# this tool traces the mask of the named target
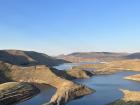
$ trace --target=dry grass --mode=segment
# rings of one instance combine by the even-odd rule
[[[140,101],[140,91],[133,91],[125,90],[121,90],[124,94],[124,96],[122,100],[126,101],[124,102],[133,101]]]
[[[134,75],[126,77],[125,78],[125,79],[137,81],[140,81],[140,74],[136,74],[138,75]]]
[[[117,61],[113,61],[99,64],[85,64],[78,67],[75,68],[77,68],[88,69],[86,68],[96,70],[95,72],[98,73],[103,73],[103,74],[115,72],[123,70],[129,70],[136,71],[140,71],[140,60],[121,60]]]
[[[14,87],[19,84],[16,82],[8,82],[6,83],[0,84],[0,91],[6,90]]]
[[[106,105],[140,105],[140,91],[136,91],[122,90],[121,88],[121,92],[122,91],[124,95],[123,98],[112,103]]]

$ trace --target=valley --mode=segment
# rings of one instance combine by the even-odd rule
[[[19,97],[14,101],[8,102],[10,103],[5,103],[6,99],[10,100],[17,97],[20,92],[24,92],[24,88],[18,92],[15,89],[15,95],[8,99],[5,93],[1,93],[2,97],[0,99],[1,105],[9,105],[13,104],[18,103],[17,105],[27,105],[31,104],[38,105],[75,105],[80,104],[80,105],[84,104],[91,105],[93,104],[98,105],[105,105],[123,97],[123,92],[125,95],[125,91],[120,91],[120,89],[134,89],[131,91],[140,91],[140,83],[134,81],[139,81],[140,66],[140,60],[126,57],[128,54],[120,54],[104,53],[109,56],[102,55],[104,59],[100,59],[90,62],[82,62],[70,63],[70,61],[59,59],[45,55],[41,53],[33,52],[33,55],[25,55],[28,53],[25,51],[14,50],[16,51],[8,50],[5,51],[0,51],[0,81],[1,85],[0,91],[4,91],[2,89],[9,92],[8,94],[12,94],[12,90],[16,88],[15,86],[12,86],[13,82],[19,84],[23,83],[23,87],[28,90],[26,94]],[[103,93],[110,91],[115,94],[109,94],[108,97],[104,97]],[[36,88],[38,90],[27,89],[30,87],[26,85],[30,85]],[[9,88],[5,88],[5,83],[7,83]],[[99,53],[98,57],[94,55],[97,59],[102,53]],[[121,58],[117,59],[115,58],[121,55]],[[128,98],[132,95],[124,96]],[[46,57],[40,57],[40,54],[44,56]],[[132,100],[132,103],[135,103],[135,100]],[[118,105],[114,102],[112,105]],[[49,84],[51,87],[47,88]],[[87,59],[90,58],[89,54]],[[86,60],[87,56],[84,56]],[[26,60],[23,59],[26,58]],[[7,54],[8,51],[8,56]],[[115,60],[110,60],[113,59]]]

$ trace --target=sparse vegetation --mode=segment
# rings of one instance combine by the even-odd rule
[[[123,98],[114,102],[110,104],[107,105],[140,105],[140,92],[136,91],[122,90],[121,91],[123,92],[124,96]]]
[[[79,66],[75,68],[85,69],[89,69],[94,72],[98,74],[108,74],[124,70],[139,71],[140,71],[140,60],[121,60],[117,61],[113,61],[97,64],[84,64],[80,66]]]

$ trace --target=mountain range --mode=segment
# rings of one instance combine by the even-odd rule
[[[87,62],[100,60],[101,61],[117,60],[128,59],[140,59],[140,53],[120,53],[114,52],[116,53],[112,52],[75,52],[77,53],[73,53],[66,55],[59,55],[57,58],[66,60],[72,62]]]

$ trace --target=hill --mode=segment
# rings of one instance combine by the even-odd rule
[[[140,92],[139,91],[135,91],[123,90],[121,88],[122,93],[124,94],[123,98],[115,101],[115,102],[108,104],[109,105],[140,105]]]
[[[104,61],[105,60],[117,60],[124,59],[124,56],[130,55],[127,53],[121,53],[107,52],[79,52],[70,54],[66,55],[61,55],[57,57],[68,61],[75,62],[88,62],[100,60]]]
[[[3,79],[7,79],[4,81],[2,80],[0,82],[3,83],[5,83],[6,80],[9,82],[24,82],[33,83],[44,84],[48,84],[56,88],[57,88],[57,90],[56,92],[49,103],[46,105],[53,105],[51,104],[58,105],[64,105],[71,100],[81,97],[85,95],[87,95],[93,92],[93,90],[83,85],[81,85],[69,80],[62,76],[62,73],[65,73],[60,71],[61,72],[61,76],[60,77],[59,71],[55,70],[44,65],[40,65],[34,66],[24,67],[15,65],[7,64],[9,63],[0,62],[0,76],[4,77]],[[10,104],[5,104],[8,105]],[[0,85],[1,87],[1,83]]]
[[[125,56],[127,59],[140,59],[140,53],[135,53]]]
[[[32,51],[28,51],[14,50],[0,50],[0,61],[3,61],[11,64],[23,66],[27,66],[31,65],[29,66],[33,65],[31,66],[36,65],[42,65],[53,66],[58,65],[63,63],[67,63],[67,61],[54,58],[54,57],[49,56],[45,54]]]

